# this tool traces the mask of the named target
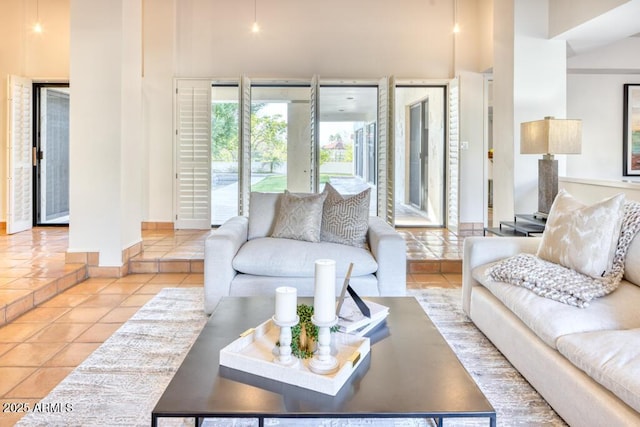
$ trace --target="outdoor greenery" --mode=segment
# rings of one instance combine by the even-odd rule
[[[253,162],[261,162],[268,164],[270,173],[278,165],[283,163],[286,159],[287,149],[286,140],[287,122],[279,115],[263,115],[259,114],[266,104],[251,104],[251,158]],[[239,145],[238,125],[239,119],[238,103],[212,103],[212,161],[233,162],[238,161]]]
[[[279,165],[286,161],[287,153],[287,122],[278,114],[269,116],[257,114],[266,104],[253,104],[251,116],[251,158],[252,162],[260,162],[269,164],[269,171],[273,173],[274,167]]]
[[[263,163],[263,169],[269,173],[274,173],[276,167],[283,164],[287,158],[287,124],[284,118],[278,114],[272,115],[260,114],[267,104],[263,103],[254,103],[251,107],[251,163]],[[239,116],[238,103],[230,102],[214,102],[212,106],[211,133],[213,143],[212,143],[211,161],[237,163],[239,155],[239,134],[238,130]],[[252,187],[256,191],[282,191],[286,186],[286,177],[271,176]],[[353,144],[345,144],[338,160],[344,162],[353,162]],[[320,165],[337,160],[332,150],[320,148]],[[330,142],[342,141],[342,136],[337,133],[328,137]]]
[[[284,175],[270,175],[256,183],[251,186],[251,191],[266,192],[283,192],[287,187],[287,177]],[[331,176],[336,176],[339,174],[321,174],[320,179],[320,184],[325,184],[330,181]]]
[[[239,113],[237,103],[212,103],[212,113],[211,130],[213,143],[211,156],[213,161],[232,162],[237,162],[239,150],[238,151],[239,137],[238,133]]]

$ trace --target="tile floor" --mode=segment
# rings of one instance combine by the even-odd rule
[[[203,273],[149,273],[145,274],[132,274],[122,278],[91,278],[63,290],[57,295],[0,327],[0,400],[1,404],[26,403],[32,405],[48,394],[51,390],[142,306],[164,287],[184,287],[203,286]],[[48,279],[55,274],[64,276],[77,267],[64,265],[64,253],[67,247],[66,228],[42,228],[12,236],[0,235],[0,298],[6,298],[12,291],[42,285],[38,279]],[[162,258],[189,257],[196,260],[201,257],[202,241],[208,232],[176,232],[144,231],[143,236],[146,257]],[[424,253],[425,257],[439,253],[453,260],[455,254],[461,255],[462,238],[446,231],[400,230],[408,241],[408,256],[418,259],[418,253]],[[416,289],[428,287],[459,287],[462,282],[460,272],[430,274],[417,272],[408,274],[408,287]],[[23,414],[0,412],[0,425],[13,425]]]

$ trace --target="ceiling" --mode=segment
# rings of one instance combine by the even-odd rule
[[[640,0],[631,0],[565,32],[554,37],[553,39],[566,40],[568,45],[568,52],[569,56],[577,55],[612,43],[630,37],[638,37],[640,34]]]

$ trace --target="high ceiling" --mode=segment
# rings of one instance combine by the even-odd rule
[[[612,9],[588,21],[554,37],[554,39],[566,40],[568,45],[568,52],[569,56],[577,55],[612,43],[630,37],[637,37],[640,33],[640,0],[633,0],[627,2],[620,6]]]

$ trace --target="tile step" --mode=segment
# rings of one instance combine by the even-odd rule
[[[82,264],[65,264],[70,269],[58,278],[51,278],[45,282],[36,289],[31,289],[23,295],[6,302],[5,305],[0,306],[0,326],[4,325],[15,319],[44,302],[52,298],[88,278],[88,270],[86,265]]]
[[[129,274],[136,273],[204,273],[204,261],[201,259],[172,259],[164,258],[152,259],[141,257],[134,257],[129,262]],[[446,260],[407,260],[407,273],[462,273],[462,260]]]

